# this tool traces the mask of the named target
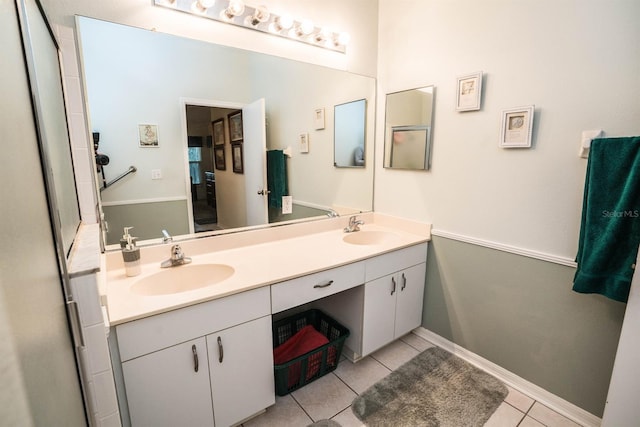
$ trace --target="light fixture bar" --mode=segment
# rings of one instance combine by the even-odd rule
[[[241,0],[154,0],[155,5],[233,25],[258,31],[341,53],[346,53],[346,48],[349,38],[347,33],[334,32],[314,25],[310,20],[297,20],[285,15],[279,15],[271,12],[264,6],[251,6],[246,4]]]

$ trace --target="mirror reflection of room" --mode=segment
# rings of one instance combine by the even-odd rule
[[[385,112],[385,143],[384,168],[419,170],[428,170],[430,166],[430,159],[432,140],[432,124],[434,93],[434,86],[425,87],[387,94]]]
[[[375,79],[348,72],[185,38],[78,16],[78,32],[92,129],[101,132],[101,152],[109,156],[110,164],[105,170],[107,181],[134,163],[139,170],[101,193],[103,211],[110,230],[106,235],[107,245],[117,243],[123,227],[133,226],[141,241],[161,238],[161,229],[167,229],[174,237],[198,232],[227,232],[240,228],[308,218],[325,218],[334,211],[359,212],[372,210],[373,184],[373,168],[365,168],[364,173],[334,168],[332,107],[350,100],[375,99]],[[207,118],[207,133],[187,134],[181,105],[208,105],[238,110],[261,98],[265,98],[266,150],[245,141],[232,150],[227,116],[223,125],[228,141],[219,148],[214,143],[212,167],[206,146],[214,119]],[[284,158],[287,179],[286,193],[280,193],[280,200],[268,200],[267,152],[274,151],[289,153]],[[158,141],[156,146],[141,149],[135,140],[138,124],[153,123],[157,125]],[[248,164],[253,156],[260,156],[265,173],[259,184],[244,184],[257,170]],[[246,210],[250,199],[267,203],[259,219]],[[319,107],[328,113],[323,130],[315,127],[314,116]],[[367,109],[366,139],[373,138],[373,110]],[[298,139],[300,134],[307,134],[309,152],[299,152]],[[292,213],[283,212],[282,196],[291,196]],[[201,141],[191,138],[191,145],[201,145],[201,160],[197,160],[196,147],[188,147],[188,136],[202,137]],[[207,176],[209,180],[209,200],[215,187],[215,217],[212,204],[207,202]],[[365,145],[365,158],[373,158],[373,145]],[[224,170],[217,169],[216,162],[227,166]],[[188,162],[188,150],[193,161]]]

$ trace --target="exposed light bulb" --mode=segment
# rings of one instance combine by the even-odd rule
[[[242,15],[244,12],[245,6],[243,1],[239,0],[230,0],[229,6],[220,13],[220,17],[227,22],[233,20],[237,16]]]
[[[339,33],[336,40],[336,44],[339,45],[345,46],[350,42],[351,38],[350,34],[346,32],[343,32]]]
[[[294,21],[290,15],[284,14],[285,15],[275,16],[272,24],[269,27],[270,31],[277,33],[291,29]]]
[[[266,6],[256,6],[253,14],[246,17],[244,21],[245,25],[254,27],[261,23],[268,21],[270,17],[270,14]]]
[[[327,41],[328,40],[330,35],[331,35],[331,31],[327,28],[322,28],[314,35],[314,39],[316,43],[321,44]]]
[[[216,0],[197,0],[193,2],[191,6],[191,10],[196,13],[201,14],[206,13],[207,9],[214,5],[215,1]]]
[[[306,20],[302,20],[299,26],[299,32],[302,33],[298,35],[302,36],[306,36],[312,33],[314,29],[314,25],[312,21],[308,19],[304,19]]]

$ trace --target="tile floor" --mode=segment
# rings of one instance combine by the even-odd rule
[[[434,345],[414,334],[409,334],[354,364],[347,359],[342,360],[335,371],[283,397],[276,397],[276,404],[260,415],[244,423],[243,427],[303,427],[322,419],[332,419],[344,427],[358,427],[363,425],[352,412],[350,405],[356,396],[419,353]],[[484,427],[575,427],[579,425],[539,403],[515,389],[509,388],[509,394]],[[388,426],[394,426],[391,420]]]

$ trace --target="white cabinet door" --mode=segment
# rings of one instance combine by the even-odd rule
[[[407,269],[397,274],[398,284],[398,288],[396,306],[396,314],[394,338],[399,338],[422,324],[422,313],[425,282],[426,263],[422,263]]]
[[[362,344],[362,356],[365,356],[409,332],[421,324],[425,281],[426,263],[422,263],[393,274],[370,281],[365,284]]]
[[[396,295],[398,289],[397,282],[395,282],[395,275],[390,275],[365,283],[364,302],[363,325],[362,356],[367,355],[381,347],[392,341],[394,337],[394,331]]]
[[[267,316],[206,336],[208,350],[215,423],[216,427],[224,427],[237,423],[275,403],[271,315]]]
[[[197,339],[136,358],[122,363],[123,373],[132,426],[213,426],[213,416],[207,359],[207,350],[204,337]]]

